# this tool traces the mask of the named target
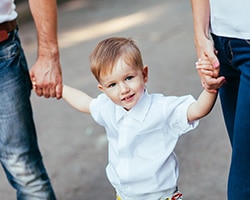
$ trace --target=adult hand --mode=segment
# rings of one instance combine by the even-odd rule
[[[216,55],[217,53],[215,49],[214,50],[214,46],[213,41],[207,38],[202,41],[196,42],[196,47],[197,55],[199,59],[207,59],[211,62],[213,67],[215,68],[213,78],[210,77],[205,75],[198,70],[198,73],[201,79],[201,83],[204,89],[205,89],[209,92],[213,92],[216,93],[217,91],[218,84],[220,84],[224,78],[225,77],[219,77],[219,61]]]
[[[38,96],[43,96],[46,98],[51,98],[49,97],[60,99],[62,96],[62,77],[61,66],[59,60],[55,58],[50,58],[50,59],[45,57],[41,58],[41,56],[32,67],[30,70],[30,77],[33,83],[33,87],[36,90],[34,90]],[[34,85],[35,82],[36,85]]]
[[[196,69],[197,69],[199,74],[205,79],[206,79],[207,82],[212,83],[213,83],[213,90],[211,92],[215,93],[217,88],[218,90],[225,82],[225,77],[222,76],[218,77],[218,68],[214,68],[212,65],[210,60],[208,59],[200,59],[195,63],[196,65]],[[207,87],[206,82],[204,82],[205,86],[203,87]]]
[[[59,100],[62,96],[62,79],[61,68],[60,64],[58,43],[57,36],[57,7],[56,0],[29,0],[29,4],[32,15],[36,26],[38,43],[38,58],[36,62],[30,71],[30,77],[32,81],[36,83],[35,88],[33,84],[34,90],[38,96],[43,96],[46,98],[55,97]]]

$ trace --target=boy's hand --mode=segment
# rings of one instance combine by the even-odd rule
[[[35,78],[33,77],[31,80],[32,84],[32,88],[34,91],[35,92],[36,92],[37,86]]]
[[[210,61],[207,59],[200,59],[195,63],[196,65],[196,69],[197,69],[199,74],[203,74],[201,75],[207,77],[203,79],[202,85],[206,90],[208,83],[206,82],[207,80],[210,84],[210,86],[212,82],[213,84],[213,89],[208,91],[208,90],[206,91],[216,93],[219,88],[224,84],[226,83],[225,77],[221,76],[219,76],[219,68],[214,68]]]
[[[200,71],[199,72],[203,74],[204,75],[216,78],[217,76],[218,78],[219,72],[219,68],[214,68],[211,63],[208,59],[200,59],[195,63],[196,65],[196,69]]]

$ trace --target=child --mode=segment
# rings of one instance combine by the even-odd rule
[[[198,120],[208,114],[211,110],[216,100],[217,94],[208,92],[204,90],[197,101],[190,95],[180,97],[170,96],[164,96],[161,94],[148,94],[145,84],[148,80],[148,67],[143,65],[142,59],[140,51],[133,40],[125,38],[114,37],[103,40],[99,43],[92,53],[90,57],[91,70],[98,82],[98,88],[104,93],[95,98],[93,98],[82,92],[65,85],[63,87],[63,98],[71,105],[79,111],[91,114],[95,121],[99,124],[105,127],[109,145],[109,162],[107,166],[106,171],[109,180],[116,190],[118,200],[151,200],[182,199],[182,194],[177,190],[178,168],[178,162],[174,150],[179,136],[195,128],[198,124]],[[197,67],[212,78],[213,72],[212,68],[209,62],[205,60],[201,60],[197,62]],[[217,87],[219,88],[223,83],[223,77]]]

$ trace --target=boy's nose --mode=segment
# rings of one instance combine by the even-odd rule
[[[125,93],[129,92],[129,88],[126,84],[122,84],[121,83],[120,88],[122,94],[127,94]]]

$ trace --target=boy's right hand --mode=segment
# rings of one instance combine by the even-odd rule
[[[219,68],[214,68],[214,67],[210,61],[211,60],[205,59],[200,59],[194,64],[196,64],[196,68],[201,76],[205,76],[207,78],[203,79],[202,86],[209,92],[211,92],[216,93],[217,91],[222,85],[226,83],[225,77],[221,76],[219,76]],[[203,86],[209,84],[204,81],[206,80],[210,82],[208,83],[213,83],[213,89],[208,90],[206,89],[208,88]]]

